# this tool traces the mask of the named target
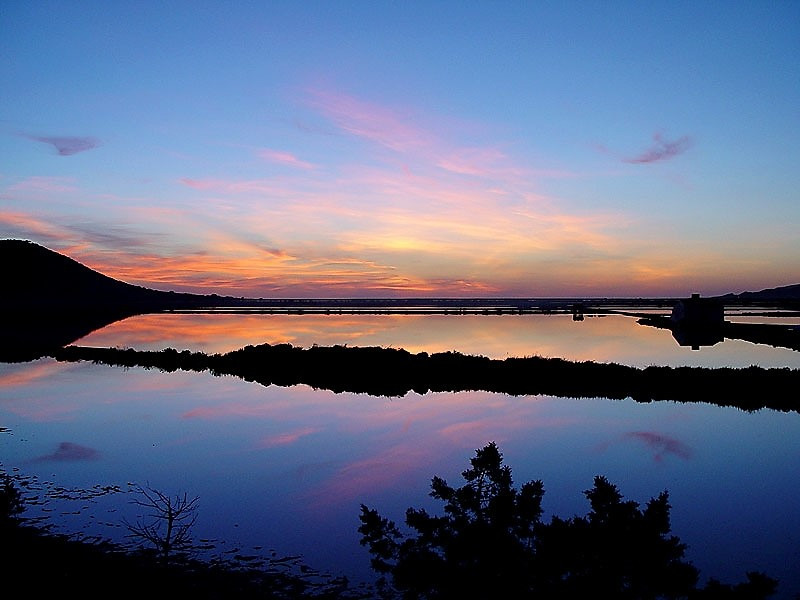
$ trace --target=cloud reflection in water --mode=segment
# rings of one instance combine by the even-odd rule
[[[61,442],[53,453],[35,458],[33,462],[56,461],[77,461],[96,460],[100,458],[100,454],[96,449],[71,442]]]

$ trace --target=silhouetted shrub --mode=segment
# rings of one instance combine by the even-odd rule
[[[683,558],[686,546],[670,533],[670,507],[666,490],[649,501],[643,509],[635,502],[624,499],[617,488],[603,477],[595,477],[593,488],[584,492],[592,508],[586,516],[567,519],[553,517],[549,523],[541,521],[544,489],[541,481],[528,482],[518,490],[514,488],[510,468],[504,465],[498,447],[492,443],[477,451],[470,468],[461,473],[467,483],[456,489],[437,476],[432,479],[430,496],[444,502],[443,516],[435,516],[422,509],[408,508],[405,521],[413,534],[403,534],[395,523],[381,516],[376,510],[361,505],[361,543],[369,548],[372,566],[381,576],[379,586],[387,596],[398,595],[404,598],[608,598],[631,599],[679,598],[765,598],[774,593],[778,582],[760,573],[749,573],[745,583],[730,587],[712,580],[706,588],[697,590],[698,570]]]
[[[0,532],[4,531],[17,525],[19,516],[24,510],[21,494],[18,489],[14,484],[11,477],[6,473],[0,471]]]

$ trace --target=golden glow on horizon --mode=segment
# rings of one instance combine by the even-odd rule
[[[482,296],[528,296],[605,295],[678,296],[711,284],[723,291],[748,289],[742,281],[748,277],[770,277],[770,265],[754,260],[741,263],[739,275],[732,281],[710,260],[698,261],[693,247],[671,249],[660,243],[632,252],[624,242],[605,234],[596,219],[548,216],[538,218],[544,224],[538,236],[526,223],[534,217],[499,216],[490,210],[474,221],[427,218],[412,237],[408,233],[419,219],[411,213],[395,211],[372,217],[352,208],[368,226],[339,233],[327,246],[312,239],[282,245],[275,240],[249,241],[197,221],[198,241],[205,239],[203,251],[150,253],[139,250],[104,250],[71,234],[66,228],[51,225],[35,215],[18,212],[0,214],[0,220],[41,234],[58,243],[52,247],[101,272],[122,281],[164,289],[254,297],[308,297],[373,295]],[[177,227],[188,218],[182,210],[152,211],[162,228]],[[584,238],[583,244],[572,238]]]
[[[760,278],[775,286],[785,281],[784,254],[778,263],[741,256],[742,250],[728,253],[710,243],[675,244],[656,222],[630,212],[579,210],[560,197],[540,193],[538,177],[575,177],[574,173],[533,169],[500,147],[460,143],[458,135],[439,124],[425,128],[418,123],[422,118],[328,89],[307,89],[305,102],[344,136],[373,149],[373,160],[341,164],[315,164],[281,148],[250,148],[257,161],[289,168],[275,176],[231,178],[199,175],[178,177],[173,183],[180,201],[167,205],[143,198],[88,196],[75,179],[34,177],[8,183],[3,191],[25,207],[46,197],[56,212],[29,212],[24,208],[0,212],[0,226],[32,236],[110,276],[132,283],[164,289],[251,297],[442,296],[676,296],[700,289],[706,293],[732,292],[730,281]],[[79,205],[123,223],[108,233],[103,226],[73,225],[70,218],[58,218],[59,207]]]

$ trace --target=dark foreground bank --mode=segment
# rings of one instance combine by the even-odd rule
[[[5,598],[15,598],[22,593],[43,597],[62,597],[69,591],[69,596],[83,600],[93,598],[196,598],[200,599],[247,598],[342,598],[346,596],[331,593],[319,595],[306,590],[300,580],[251,572],[240,572],[219,566],[193,561],[164,565],[153,556],[129,554],[109,543],[88,543],[71,540],[64,536],[51,535],[34,528],[18,527],[3,533],[3,570],[5,574],[0,588]]]
[[[399,397],[413,391],[422,394],[429,392],[484,391],[518,395],[550,395],[575,398],[604,397],[614,399],[632,398],[640,402],[663,400],[686,402],[703,402],[752,410],[767,408],[784,411],[799,411],[800,405],[795,391],[800,388],[800,371],[786,368],[716,368],[651,366],[644,369],[610,363],[576,362],[555,358],[528,357],[499,360],[450,352],[413,354],[403,349],[334,346],[303,349],[286,344],[275,345],[263,344],[226,353],[210,355],[186,350],[140,351],[129,349],[78,347],[70,346],[50,352],[49,356],[61,361],[86,361],[117,366],[155,368],[165,371],[208,371],[215,375],[232,375],[264,385],[289,386],[303,384],[336,392],[364,393],[376,396]]]
[[[65,535],[52,533],[45,527],[28,524],[21,516],[24,507],[19,490],[8,475],[0,473],[0,595],[8,600],[24,597],[69,597],[81,600],[94,599],[146,598],[245,599],[279,599],[354,600],[372,597],[370,593],[350,587],[346,579],[342,578],[321,582],[292,573],[268,568],[252,568],[232,560],[199,560],[186,555],[172,557],[167,561],[153,550],[133,550],[109,541],[84,541]]]

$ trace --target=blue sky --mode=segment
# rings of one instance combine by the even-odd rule
[[[676,295],[757,289],[800,282],[800,2],[233,2],[30,2],[12,2],[0,9],[0,237],[31,238],[118,278],[163,289],[215,291],[248,296],[451,296]]]

